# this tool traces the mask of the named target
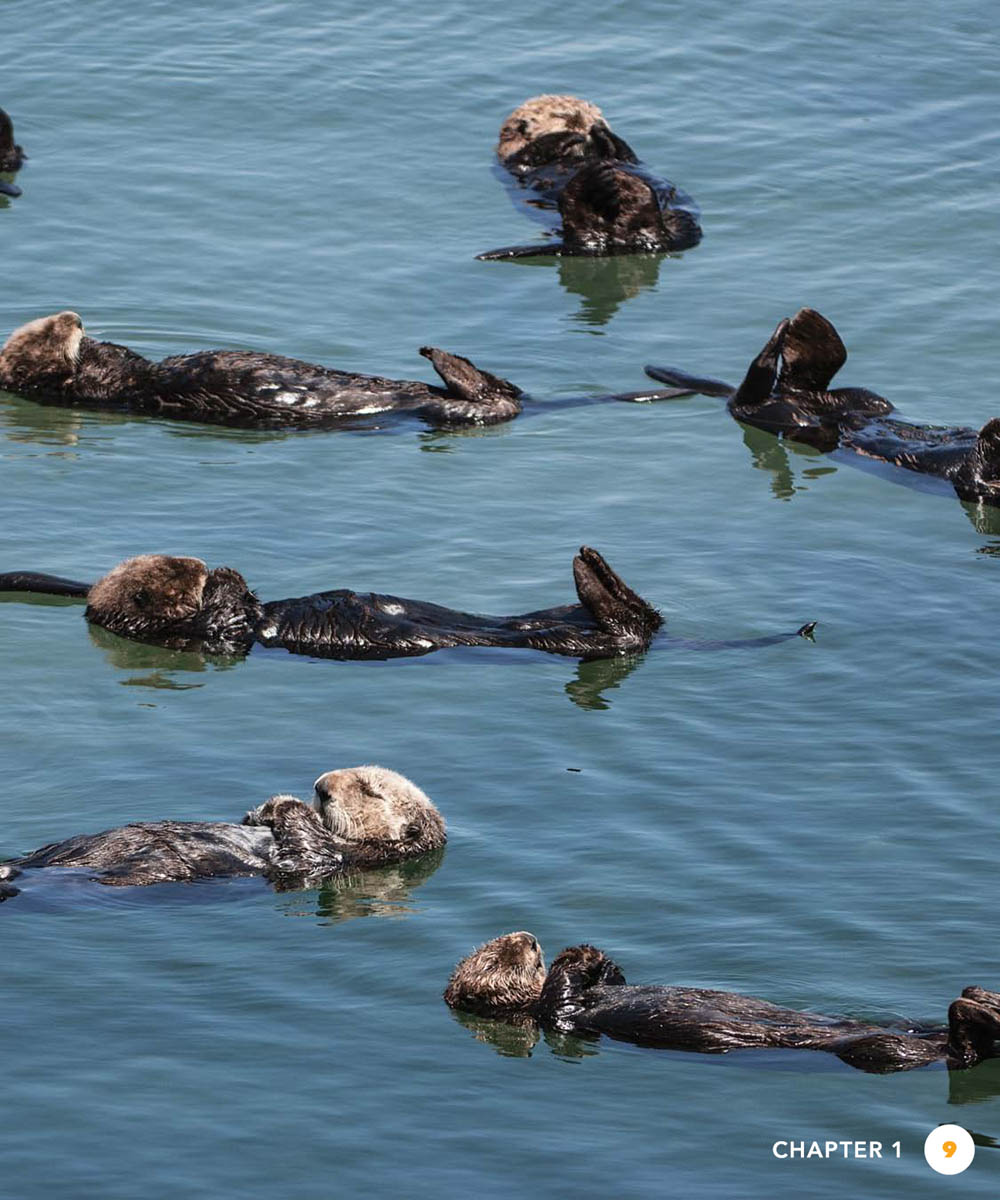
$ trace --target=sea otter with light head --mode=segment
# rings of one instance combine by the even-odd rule
[[[67,311],[30,321],[13,332],[0,350],[0,388],[40,402],[119,411],[242,428],[305,429],[369,426],[383,417],[409,413],[437,427],[489,426],[516,418],[528,398],[515,384],[480,369],[466,359],[429,346],[420,349],[438,373],[444,386],[351,373],[290,358],[253,351],[214,350],[170,357],[155,363],[123,346],[87,337],[78,314]],[[651,400],[676,394],[656,388],[565,401],[561,404]]]
[[[139,886],[223,876],[265,875],[280,890],[303,886],[346,870],[368,869],[400,862],[442,847],[447,839],[444,819],[423,791],[403,776],[379,766],[363,766],[327,772],[316,781],[314,807],[288,795],[275,796],[245,815],[242,824],[221,822],[165,821],[141,822],[49,844],[29,854],[0,864],[0,899],[8,898],[19,890],[8,882],[26,871],[47,868],[92,868],[96,882],[110,886]]]
[[[556,956],[547,973],[541,949],[534,935],[521,931],[493,939],[462,960],[455,968],[443,997],[456,1010],[518,1023],[530,1021],[553,1031],[591,1037],[601,1035],[645,1046],[716,1054],[736,1049],[777,1048],[827,1051],[856,1068],[882,1074],[944,1061],[951,1068],[969,1067],[996,1054],[995,1044],[1000,1035],[1000,993],[969,986],[949,1008],[948,1027],[891,1029],[864,1022],[784,1008],[752,996],[701,988],[628,985],[619,967],[600,950],[588,945],[569,947]]]
[[[659,613],[628,586],[597,551],[583,546],[572,564],[578,602],[510,616],[479,615],[391,595],[338,590],[262,603],[237,571],[227,567],[209,569],[201,559],[152,554],[126,560],[94,584],[33,572],[0,573],[0,592],[29,592],[87,598],[86,620],[124,637],[169,647],[223,654],[247,654],[255,643],[317,657],[345,659],[379,659],[422,655],[438,649],[462,646],[526,648],[588,660],[632,654],[646,650],[663,622]],[[721,648],[769,645],[797,635],[811,637],[814,621],[791,633],[727,642],[684,642],[693,648]]]
[[[562,224],[562,241],[493,250],[477,257],[488,260],[554,255],[567,256],[629,254],[685,250],[697,244],[702,236],[693,202],[668,182],[645,170],[628,144],[611,131],[597,106],[573,96],[542,95],[528,100],[507,117],[501,128],[497,152],[501,166],[538,197],[533,203],[537,207],[558,206]]]

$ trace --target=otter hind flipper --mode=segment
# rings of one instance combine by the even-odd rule
[[[510,419],[521,411],[521,389],[509,381],[476,367],[469,359],[432,347],[420,347],[420,353],[430,361],[445,385],[446,394],[423,406],[428,415],[443,423],[493,424]]]
[[[590,612],[599,628],[619,638],[641,643],[645,647],[662,622],[660,613],[633,591],[609,565],[600,553],[584,545],[573,561],[574,579],[580,603]]]
[[[0,592],[30,592],[71,597],[86,597],[92,585],[47,574],[31,572],[0,573]]]
[[[782,366],[778,379],[779,391],[826,391],[831,381],[847,360],[847,350],[832,323],[815,310],[803,307],[788,322],[781,345]]]
[[[995,1057],[995,1043],[1000,1037],[1000,1017],[994,1007],[966,997],[963,992],[963,997],[953,1002],[949,1009],[949,1032],[947,1048],[950,1057],[957,1060],[962,1066],[971,1066],[986,1058]]]
[[[639,160],[632,148],[620,137],[614,133],[605,122],[597,122],[592,125],[589,131],[590,140],[596,154],[603,159],[623,161],[632,165],[637,165]]]
[[[1000,418],[994,418],[987,422],[978,433],[974,453],[977,460],[977,475],[983,482],[1000,483]]]
[[[651,378],[669,385],[676,395],[687,395],[698,394],[729,399],[734,393],[735,389],[731,384],[707,377],[697,377],[673,367],[663,367],[647,364],[644,368],[645,373]]]

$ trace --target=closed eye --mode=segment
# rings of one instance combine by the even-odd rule
[[[422,827],[416,823],[411,823],[404,831],[404,840],[414,840],[420,836],[422,832]]]

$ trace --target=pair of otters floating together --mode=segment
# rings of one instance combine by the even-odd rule
[[[443,997],[449,1006],[465,1012],[587,1037],[603,1035],[645,1046],[716,1053],[734,1049],[777,1048],[824,1050],[859,1069],[878,1073],[905,1070],[941,1061],[951,1068],[966,1068],[993,1056],[1000,1033],[1000,994],[969,986],[949,1007],[947,1027],[886,1028],[854,1020],[783,1008],[757,998],[712,989],[628,985],[620,969],[604,953],[586,944],[562,950],[546,973],[541,948],[532,933],[516,932],[493,939],[457,964]],[[291,796],[276,795],[244,816],[243,823],[165,821],[138,823],[45,846],[0,866],[0,902],[19,894],[12,882],[28,871],[67,868],[95,870],[94,881],[109,886],[141,886],[211,877],[263,875],[279,890],[314,885],[343,871],[387,866],[442,848],[446,840],[445,822],[429,798],[414,783],[383,767],[365,766],[327,772],[316,781],[314,808]]]
[[[994,1055],[1000,1028],[1000,993],[969,987],[949,1008],[947,1029],[889,1030],[855,1021],[786,1009],[752,997],[706,989],[627,985],[621,970],[602,952],[586,944],[562,951],[547,970],[535,936],[520,931],[494,939],[458,963],[443,997],[456,1010],[588,1036],[603,1035],[644,1045],[720,1053],[735,1048],[776,1047],[824,1050],[861,1069],[882,1073],[938,1062],[962,1069]],[[88,618],[125,634],[160,641],[197,639],[225,647],[261,640],[315,653],[353,630],[351,644],[362,653],[381,640],[363,631],[370,620],[393,616],[388,642],[399,647],[401,627],[417,617],[413,653],[453,644],[481,644],[485,621],[490,644],[532,645],[564,654],[619,653],[647,645],[660,617],[623,584],[596,552],[583,550],[573,566],[582,605],[497,621],[385,597],[359,598],[343,592],[261,606],[235,571],[209,571],[197,560],[148,556],[123,564],[93,587],[24,574],[0,577],[4,590],[35,585],[60,594],[88,595]],[[363,412],[413,410],[438,423],[494,423],[520,411],[520,390],[440,351],[427,351],[447,390],[341,373],[273,356],[231,353],[185,356],[154,365],[120,347],[84,340],[79,317],[67,313],[33,322],[13,335],[0,355],[0,384],[42,399],[107,405],[234,424],[306,425]],[[137,824],[52,844],[0,868],[0,901],[18,893],[10,881],[25,870],[57,867],[98,868],[106,885],[139,885],[220,875],[263,874],[277,886],[302,886],[345,869],[388,865],[444,845],[445,824],[429,799],[413,783],[381,767],[329,771],[317,781],[315,809],[288,795],[273,797],[236,824],[169,821]],[[893,421],[888,431],[865,433],[864,420],[891,412],[887,401],[856,389],[826,390],[846,355],[833,327],[805,309],[776,330],[739,389],[666,370],[655,375],[683,390],[726,396],[736,418],[828,448],[839,443],[902,465],[943,475],[965,489],[989,456],[960,446],[974,431],[922,430]],[[651,197],[665,229],[674,193],[633,169],[635,157],[588,104],[548,96],[524,105],[504,124],[499,150],[504,164],[561,207],[565,253],[676,249],[697,241],[697,228],[679,217],[679,239],[671,244],[640,231],[658,222],[638,215]],[[11,144],[0,171],[20,167],[8,120],[0,120],[0,137]],[[328,614],[339,603],[352,608],[348,621]],[[978,478],[989,487],[996,472],[980,470]],[[514,257],[523,251],[500,251],[484,257]],[[426,638],[430,612],[438,639]],[[597,219],[577,217],[589,204]]]

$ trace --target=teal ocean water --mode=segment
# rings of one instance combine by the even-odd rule
[[[5,781],[0,856],[137,818],[235,818],[276,790],[306,796],[320,771],[373,760],[412,776],[440,805],[452,833],[441,862],[369,875],[318,891],[276,895],[257,881],[101,894],[73,880],[0,907],[4,1105],[0,1191],[12,1199],[419,1197],[934,1197],[942,1191],[921,1150],[935,1124],[962,1123],[981,1141],[961,1194],[997,1194],[1000,1064],[870,1077],[819,1054],[704,1056],[494,1037],[449,1013],[439,998],[453,964],[479,942],[509,929],[532,929],[550,954],[584,940],[608,950],[631,980],[729,988],[820,1011],[939,1020],[964,984],[1000,987],[995,941],[999,526],[949,496],[740,429],[714,400],[572,406],[545,402],[643,387],[645,361],[736,379],[779,318],[809,304],[833,319],[851,352],[840,381],[880,391],[913,420],[976,425],[997,414],[997,28],[988,4],[795,2],[465,5],[119,3],[6,0],[0,7],[5,66],[1,98],[29,155],[18,200],[0,199],[0,337],[30,317],[73,307],[93,333],[156,356],[221,346],[251,347],[389,376],[430,378],[419,345],[441,345],[521,384],[540,403],[508,427],[455,435],[408,423],[383,432],[267,435],[50,408],[0,394],[1,569],[32,568],[88,579],[132,553],[162,550],[238,567],[266,599],[334,587],[381,590],[489,612],[519,611],[571,599],[570,558],[582,542],[598,547],[685,639],[755,637],[818,620],[817,641],[717,652],[660,644],[627,671],[527,653],[447,653],[391,663],[332,663],[262,652],[228,666],[89,633],[76,603],[0,604]],[[498,123],[524,98],[546,90],[587,95],[641,156],[701,204],[705,241],[683,257],[481,263],[475,253],[540,237],[492,171]],[[900,1141],[899,1160],[778,1162],[772,1142],[800,1138]]]

